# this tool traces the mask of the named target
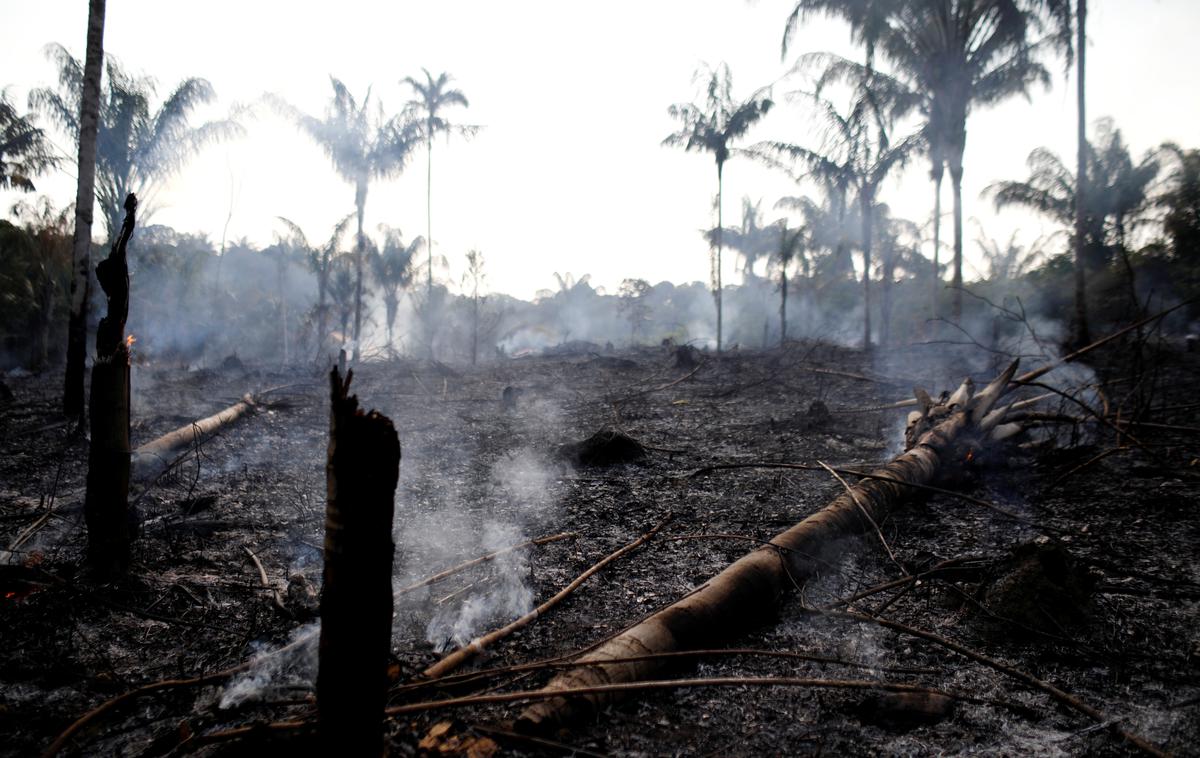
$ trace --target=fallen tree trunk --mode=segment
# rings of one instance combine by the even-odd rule
[[[822,556],[839,540],[865,533],[883,520],[914,490],[904,484],[928,485],[947,462],[964,458],[967,451],[997,429],[1007,409],[992,410],[1017,369],[1016,361],[982,391],[974,395],[969,380],[944,403],[926,408],[910,426],[910,433],[921,427],[907,451],[834,499],[829,505],[740,559],[692,593],[579,658],[578,667],[559,674],[542,691],[546,693],[604,688],[569,698],[559,696],[531,705],[520,714],[516,725],[527,732],[548,729],[584,711],[600,707],[617,695],[611,685],[648,679],[664,665],[662,659],[645,659],[645,656],[704,647],[740,633],[764,621],[776,612],[789,590],[813,576],[822,564]],[[622,658],[639,658],[635,661],[613,662]]]
[[[219,429],[233,422],[254,410],[256,406],[254,398],[248,393],[240,401],[215,414],[183,426],[137,448],[132,455],[132,477],[141,480],[152,479],[169,467],[186,449],[209,436]]]

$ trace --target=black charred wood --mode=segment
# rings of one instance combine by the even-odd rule
[[[376,412],[362,413],[356,396],[347,394],[354,372],[347,373],[344,383],[336,366],[331,372],[331,415],[327,465],[327,497],[324,578],[320,607],[322,621],[317,682],[318,729],[324,755],[380,756],[383,746],[383,711],[385,706],[393,611],[392,572],[394,548],[392,533],[394,501],[401,455],[399,437],[390,419]]]

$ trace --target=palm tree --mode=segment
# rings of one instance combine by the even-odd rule
[[[309,268],[317,276],[318,292],[318,301],[316,312],[318,322],[316,339],[317,347],[317,361],[322,360],[328,335],[327,326],[328,311],[327,298],[332,270],[332,260],[337,257],[343,235],[356,214],[351,212],[336,224],[327,242],[320,248],[316,248],[310,244],[302,229],[295,222],[283,217],[276,217],[288,231],[286,242],[294,252],[302,255]]]
[[[737,251],[741,260],[741,271],[745,282],[755,278],[754,267],[760,258],[768,257],[777,249],[778,237],[772,225],[764,226],[762,222],[761,201],[755,202],[745,196],[742,201],[742,217],[740,226],[721,230],[725,244]],[[712,245],[716,245],[717,229],[705,231],[705,237]]]
[[[421,68],[425,78],[423,82],[408,76],[400,82],[411,87],[416,97],[407,103],[405,109],[414,122],[419,124],[420,136],[425,142],[427,149],[427,233],[426,238],[428,242],[427,289],[431,294],[433,263],[432,259],[433,241],[431,226],[431,196],[432,152],[434,137],[440,133],[446,134],[447,140],[452,132],[469,138],[479,127],[453,124],[441,115],[442,111],[456,105],[468,108],[470,103],[460,90],[447,88],[454,78],[444,71],[435,78],[427,69]]]
[[[416,129],[401,116],[385,118],[382,104],[376,102],[372,108],[370,88],[360,104],[341,80],[330,76],[333,94],[323,118],[318,118],[304,113],[277,97],[269,95],[268,100],[281,112],[295,122],[299,129],[319,145],[330,159],[336,172],[345,180],[354,185],[357,229],[355,246],[353,360],[358,361],[361,354],[360,336],[362,313],[365,236],[363,230],[366,198],[371,180],[396,176],[406,165],[415,141]]]
[[[777,245],[770,262],[778,269],[780,296],[780,347],[786,346],[787,336],[788,269],[794,258],[800,256],[807,269],[807,261],[804,254],[807,230],[804,226],[790,229],[786,219],[782,219],[773,225],[777,234]]]
[[[1138,310],[1135,273],[1128,255],[1127,234],[1131,226],[1138,223],[1151,206],[1150,189],[1160,172],[1159,155],[1151,150],[1138,163],[1134,162],[1120,132],[1109,118],[1096,123],[1096,136],[1091,146],[1085,139],[1086,159],[1085,180],[1081,187],[1077,177],[1057,155],[1045,148],[1034,149],[1028,157],[1030,176],[1026,181],[1003,181],[992,184],[985,191],[993,196],[997,209],[1015,205],[1032,209],[1074,230],[1073,245],[1075,255],[1086,267],[1095,268],[1104,263],[1109,251],[1115,249],[1125,268],[1132,306]],[[1086,312],[1077,302],[1072,342],[1088,334]]]
[[[721,352],[722,328],[722,290],[721,265],[723,234],[722,198],[723,190],[723,166],[730,156],[735,141],[744,137],[751,127],[768,113],[773,104],[766,89],[757,90],[746,100],[739,102],[733,100],[731,71],[723,62],[715,69],[706,67],[697,72],[696,78],[701,79],[707,74],[706,96],[704,104],[682,103],[673,105],[667,110],[670,116],[682,122],[682,128],[664,139],[662,144],[666,146],[682,146],[687,151],[708,152],[713,154],[716,163],[718,183],[717,202],[717,247],[714,268],[714,296],[717,314],[717,352]]]
[[[827,143],[820,151],[785,143],[762,143],[754,147],[755,153],[771,161],[786,158],[804,165],[809,174],[825,185],[854,190],[859,207],[860,233],[859,242],[863,257],[864,333],[864,349],[871,348],[871,296],[872,236],[874,229],[874,214],[879,188],[892,171],[903,167],[925,143],[922,134],[911,135],[894,144],[890,141],[888,116],[881,111],[871,91],[864,87],[856,96],[848,113],[842,115],[834,104],[812,93],[808,95],[826,129]]]
[[[425,240],[419,236],[406,245],[403,241],[400,230],[380,227],[384,234],[384,243],[382,249],[374,252],[370,259],[373,278],[381,289],[386,311],[387,341],[387,349],[389,356],[393,355],[393,331],[399,303],[400,291],[409,287],[414,277],[414,266],[418,249],[425,244]]]
[[[946,166],[950,168],[954,203],[954,232],[953,315],[956,322],[961,316],[963,217],[961,194],[967,118],[975,107],[993,105],[1016,94],[1026,94],[1034,82],[1049,83],[1047,71],[1034,59],[1040,40],[1033,39],[1048,17],[1055,22],[1063,17],[1063,0],[896,0],[878,4],[871,15],[851,11],[866,0],[818,1],[799,4],[841,7],[835,14],[850,21],[854,35],[863,42],[873,41],[892,65],[894,76],[889,77],[841,59],[837,64],[844,74],[858,68],[857,78],[869,81],[873,88],[881,92],[887,79],[894,108],[903,102],[921,115],[935,189],[934,236],[935,264],[940,244],[941,184]],[[1060,27],[1055,42],[1063,43]]]
[[[189,120],[192,112],[215,99],[215,92],[207,80],[191,77],[179,83],[156,110],[151,107],[157,85],[151,78],[129,75],[110,57],[107,61],[107,74],[98,108],[99,118],[95,160],[97,177],[96,196],[104,215],[108,237],[114,239],[123,218],[122,203],[131,191],[139,197],[139,219],[143,224],[154,214],[154,195],[187,164],[188,160],[208,143],[242,134],[243,130],[234,119],[225,119],[192,127]],[[30,93],[30,102],[34,107],[46,113],[77,141],[81,135],[81,112],[85,75],[78,61],[61,45],[53,44],[47,48],[47,55],[59,69],[59,89],[39,88]]]
[[[1156,204],[1166,213],[1163,220],[1164,231],[1168,238],[1173,256],[1178,260],[1195,260],[1195,256],[1200,253],[1200,149],[1186,150],[1173,143],[1164,144],[1161,152],[1176,165],[1167,178],[1167,188],[1156,200]]]
[[[20,116],[10,99],[6,88],[0,91],[0,189],[11,189],[26,192],[37,190],[31,178],[60,163],[58,159],[52,152],[43,130],[34,126],[31,116]]]

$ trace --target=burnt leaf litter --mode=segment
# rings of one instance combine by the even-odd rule
[[[665,677],[859,679],[918,684],[968,699],[814,687],[743,685],[645,690],[553,735],[525,736],[511,730],[522,703],[495,703],[393,716],[385,724],[389,754],[854,755],[1123,755],[1133,751],[1110,731],[994,670],[895,631],[810,612],[911,573],[921,578],[852,602],[853,609],[936,633],[1051,683],[1162,748],[1183,756],[1200,744],[1200,462],[1197,441],[1200,356],[1170,347],[1157,351],[1151,398],[1127,439],[1102,424],[1053,422],[963,466],[946,486],[1004,510],[938,493],[917,498],[879,527],[897,561],[892,562],[875,532],[828,547],[823,574],[732,648],[805,654],[820,661],[745,653],[681,659]],[[536,690],[554,673],[547,668],[491,675],[441,687],[413,688],[411,679],[447,651],[526,612],[599,560],[672,516],[662,532],[585,583],[563,603],[473,660],[461,673],[557,658],[584,650],[693,590],[732,561],[840,495],[842,485],[823,471],[746,467],[692,474],[715,464],[789,462],[855,468],[883,463],[902,450],[905,410],[874,408],[911,397],[914,383],[935,392],[956,387],[967,370],[986,383],[995,367],[937,360],[918,349],[864,352],[800,342],[782,350],[705,353],[655,348],[524,357],[472,368],[412,360],[362,364],[353,385],[363,407],[389,415],[401,434],[402,458],[395,519],[397,589],[473,558],[549,534],[571,536],[512,551],[397,596],[390,669],[392,706],[464,695]],[[245,357],[197,371],[135,366],[132,440],[136,446],[257,392],[258,410],[193,448],[155,482],[134,487],[140,531],[128,576],[101,582],[84,568],[83,492],[88,444],[58,420],[58,375],[9,377],[0,414],[0,730],[3,754],[36,755],[90,709],[143,685],[242,669],[234,675],[160,689],[124,700],[78,729],[64,745],[65,754],[134,756],[303,751],[312,732],[267,726],[312,716],[317,600],[320,593],[329,411],[324,373],[257,366]],[[1120,348],[1094,355],[1060,390],[1098,384],[1113,415],[1130,386]],[[1042,411],[1078,416],[1070,403],[1054,401]]]

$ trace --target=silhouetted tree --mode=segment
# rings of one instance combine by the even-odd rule
[[[697,79],[707,78],[704,104],[683,103],[670,106],[668,113],[683,124],[680,130],[664,139],[662,144],[668,146],[682,146],[685,150],[712,153],[716,162],[718,183],[717,202],[717,246],[713,276],[714,296],[717,314],[717,352],[721,351],[722,337],[722,288],[721,265],[723,234],[722,198],[723,190],[723,168],[731,153],[734,142],[744,137],[752,126],[768,113],[773,104],[765,88],[754,92],[748,99],[738,102],[733,99],[731,74],[727,64],[721,64],[715,69],[705,68],[695,74]]]
[[[468,265],[463,277],[463,285],[470,293],[472,319],[471,356],[471,366],[476,365],[480,330],[480,309],[482,298],[480,291],[484,285],[486,278],[483,255],[480,251],[473,249],[467,252],[466,256]]]
[[[1164,230],[1169,242],[1172,255],[1179,260],[1187,259],[1194,264],[1200,261],[1200,150],[1192,149],[1186,150],[1175,144],[1169,143],[1163,146],[1163,155],[1176,164],[1168,177],[1165,191],[1157,198],[1157,204],[1165,211]]]
[[[478,127],[453,124],[442,115],[445,110],[453,106],[469,107],[469,102],[462,91],[448,87],[453,77],[444,71],[435,78],[427,69],[421,68],[426,80],[422,81],[408,76],[400,82],[409,86],[417,97],[406,104],[405,111],[409,118],[419,126],[420,136],[427,146],[427,231],[426,237],[428,250],[427,271],[427,290],[431,292],[433,283],[433,241],[431,224],[432,152],[434,138],[438,133],[446,134],[447,140],[452,132],[469,137],[477,131]]]
[[[0,90],[0,189],[11,189],[26,192],[36,191],[32,178],[58,164],[59,160],[53,153],[43,130],[35,126],[31,115],[21,116],[9,98],[8,90]]]
[[[632,346],[638,344],[638,339],[643,327],[650,317],[650,307],[647,301],[653,287],[644,279],[625,278],[618,291],[619,307],[631,325],[630,342]]]
[[[1111,119],[1097,121],[1094,145],[1087,145],[1089,179],[1081,191],[1076,176],[1057,155],[1045,148],[1037,148],[1028,157],[1030,176],[1026,181],[1003,181],[992,184],[984,191],[993,195],[997,209],[1015,205],[1025,207],[1047,216],[1066,227],[1076,230],[1072,238],[1072,249],[1081,250],[1085,264],[1092,269],[1103,266],[1111,251],[1116,251],[1125,268],[1132,306],[1137,308],[1135,276],[1127,245],[1127,231],[1152,207],[1149,189],[1161,171],[1157,152],[1150,152],[1135,164],[1119,130],[1115,128]],[[1082,323],[1077,310],[1072,338],[1077,340],[1080,334],[1086,334],[1086,312]],[[1076,198],[1082,198],[1083,222],[1080,226]],[[1074,237],[1081,227],[1084,235],[1081,245]]]
[[[961,314],[963,219],[961,191],[968,116],[975,107],[991,105],[1017,94],[1027,94],[1033,82],[1049,83],[1048,73],[1035,58],[1047,15],[1061,20],[1063,0],[897,0],[890,2],[815,0],[798,6],[814,6],[850,21],[855,38],[878,47],[893,69],[893,76],[882,76],[874,69],[826,55],[836,77],[851,77],[869,84],[891,107],[920,113],[935,189],[934,236],[935,264],[940,242],[940,187],[945,165],[950,168],[954,202],[953,318],[957,321]],[[1061,43],[1065,37],[1056,25],[1054,41]]]
[[[342,238],[351,221],[356,217],[356,213],[350,213],[335,225],[330,237],[321,248],[316,248],[310,244],[302,229],[295,223],[283,217],[277,217],[288,231],[288,243],[298,253],[302,255],[307,265],[317,278],[318,292],[318,302],[315,309],[317,317],[317,332],[316,337],[318,362],[324,358],[328,334],[328,316],[329,308],[327,302],[333,259],[338,256]]]
[[[788,268],[797,255],[807,264],[804,254],[806,227],[789,228],[786,219],[782,219],[773,226],[777,234],[777,246],[771,261],[778,270],[780,297],[780,347],[785,346],[787,339]]]
[[[864,88],[856,96],[848,113],[842,114],[831,102],[813,94],[810,98],[827,133],[826,145],[820,151],[780,142],[762,143],[755,146],[754,151],[769,160],[783,158],[798,162],[806,167],[809,174],[829,186],[854,189],[858,204],[861,225],[859,243],[863,256],[864,348],[869,349],[871,345],[871,280],[873,217],[879,188],[892,171],[903,166],[924,144],[924,137],[918,133],[893,144],[890,137],[888,119],[877,105],[869,89]]]
[[[369,89],[360,104],[345,85],[338,79],[330,77],[333,95],[323,117],[319,118],[304,113],[277,97],[271,95],[270,102],[290,119],[324,151],[341,177],[354,185],[357,228],[354,261],[354,305],[353,360],[358,361],[361,355],[360,335],[362,318],[364,261],[366,239],[363,230],[366,198],[371,180],[396,176],[405,167],[418,133],[411,123],[399,116],[385,117],[382,105],[377,102],[372,108]]]
[[[409,243],[404,243],[400,230],[381,226],[384,236],[383,247],[370,257],[372,275],[380,289],[385,306],[387,335],[387,349],[389,357],[394,356],[393,345],[393,332],[401,291],[408,288],[413,281],[416,255],[420,247],[425,244],[425,240],[419,236]]]

